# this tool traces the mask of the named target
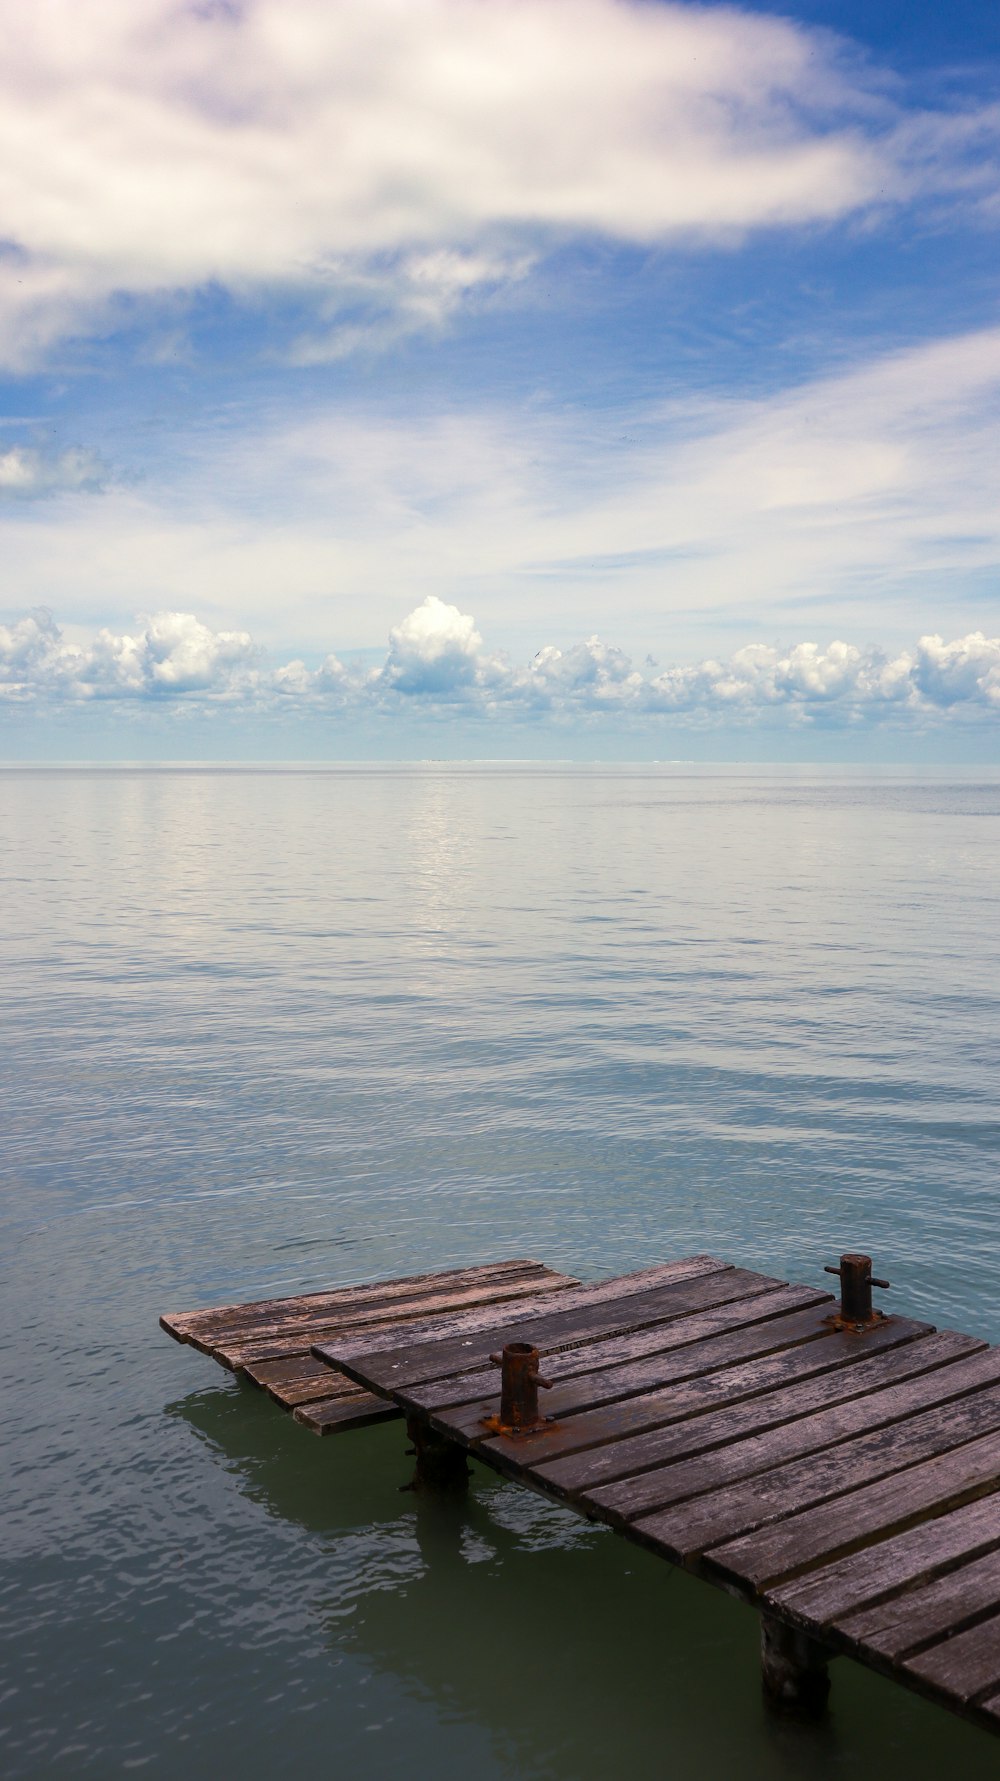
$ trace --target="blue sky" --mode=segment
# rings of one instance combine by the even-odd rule
[[[269,0],[194,6],[159,0],[53,0],[34,9],[7,7],[10,50],[0,74],[0,503],[4,572],[0,625],[0,754],[7,758],[336,758],[440,755],[1000,760],[997,226],[1000,221],[1000,28],[994,6],[809,3],[787,11],[588,0]]]

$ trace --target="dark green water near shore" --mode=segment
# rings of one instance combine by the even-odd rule
[[[465,1506],[422,1504],[397,1492],[408,1471],[398,1424],[322,1443],[156,1327],[160,1311],[525,1253],[590,1278],[704,1248],[810,1283],[843,1247],[870,1248],[899,1308],[1000,1341],[997,1064],[1000,1060],[1000,778],[811,771],[427,767],[391,769],[0,772],[4,1082],[2,1299],[4,1360],[3,1718],[0,1765],[6,1776],[460,1776],[568,1781],[799,1777],[995,1775],[1000,1746],[853,1665],[834,1666],[834,1714],[819,1730],[773,1725],[759,1708],[754,1617],[736,1603],[482,1471]]]

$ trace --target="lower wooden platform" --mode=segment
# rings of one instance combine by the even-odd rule
[[[513,1260],[313,1293],[160,1316],[160,1326],[178,1341],[190,1345],[267,1391],[274,1401],[317,1434],[335,1433],[398,1416],[397,1406],[348,1379],[337,1365],[313,1354],[313,1343],[357,1334],[382,1342],[404,1330],[427,1327],[429,1319],[483,1318],[495,1323],[498,1313],[511,1320],[536,1313],[549,1294],[564,1294],[579,1283],[532,1260]]]
[[[791,1652],[802,1665],[845,1652],[993,1731],[1000,1730],[1000,1350],[978,1339],[897,1315],[879,1320],[863,1331],[841,1327],[830,1295],[699,1256],[598,1286],[557,1289],[530,1314],[505,1315],[502,1307],[384,1331],[357,1328],[318,1342],[313,1353],[368,1393],[497,1470],[752,1602],[764,1617],[766,1651]],[[499,1411],[500,1374],[489,1358],[509,1340],[536,1346],[551,1389],[542,1394],[546,1425],[535,1434],[497,1434],[487,1424]]]

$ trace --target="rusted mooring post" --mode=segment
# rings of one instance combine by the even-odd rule
[[[826,1266],[824,1271],[840,1277],[841,1284],[841,1298],[838,1322],[860,1332],[883,1320],[882,1312],[872,1310],[872,1287],[889,1289],[889,1281],[872,1276],[872,1261],[870,1256],[860,1253],[849,1252],[841,1255],[839,1267]]]
[[[818,1719],[826,1711],[830,1687],[828,1668],[829,1655],[825,1648],[802,1632],[761,1611],[760,1617],[762,1684],[766,1703],[774,1712],[803,1719]]]
[[[423,1417],[415,1416],[407,1418],[406,1429],[412,1445],[409,1451],[416,1458],[412,1481],[401,1489],[418,1491],[425,1490],[453,1493],[464,1492],[468,1487],[469,1469],[464,1451],[456,1443],[437,1433]]]
[[[539,1351],[530,1344],[514,1342],[505,1345],[501,1354],[494,1354],[489,1357],[492,1364],[501,1368],[501,1402],[499,1415],[485,1419],[485,1425],[497,1434],[514,1435],[531,1433],[545,1426],[546,1420],[539,1415],[538,1388],[551,1389],[551,1383],[539,1374]]]

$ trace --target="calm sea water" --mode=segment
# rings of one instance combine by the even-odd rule
[[[735,1602],[482,1471],[465,1507],[425,1505],[397,1492],[408,1471],[399,1424],[320,1443],[257,1394],[157,1331],[158,1312],[525,1253],[590,1278],[705,1248],[808,1283],[845,1247],[871,1249],[899,1307],[1000,1340],[997,1063],[1000,1052],[1000,779],[801,771],[427,766],[400,769],[12,771],[1,774],[4,1076],[3,1769],[6,1776],[477,1776],[487,1781],[809,1776],[997,1774],[996,1743],[850,1664],[834,1667],[834,1715],[822,1730],[774,1726],[759,1708],[754,1615]]]

